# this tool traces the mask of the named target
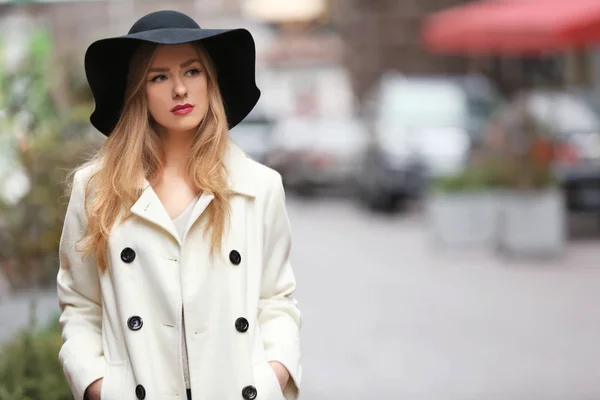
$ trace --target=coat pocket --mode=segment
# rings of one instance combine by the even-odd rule
[[[281,390],[279,382],[275,373],[267,361],[254,366],[255,383],[259,398],[266,400],[286,400]]]
[[[126,363],[126,362],[114,364],[115,363],[108,364],[108,367],[102,381],[100,400],[122,400],[123,396],[123,388],[127,374]]]

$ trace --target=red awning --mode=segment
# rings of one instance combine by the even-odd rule
[[[520,54],[550,52],[600,43],[600,0],[490,0],[456,7],[430,15],[425,21],[422,32],[423,41],[427,48],[433,52],[452,53],[469,53],[480,54],[484,53]]]

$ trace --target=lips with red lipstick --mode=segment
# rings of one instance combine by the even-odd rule
[[[192,111],[194,107],[193,105],[187,103],[185,104],[177,105],[171,109],[171,112],[176,115],[183,115],[188,113]]]

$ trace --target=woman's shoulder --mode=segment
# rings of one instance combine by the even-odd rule
[[[275,170],[248,157],[247,162],[249,166],[247,173],[249,174],[248,178],[250,182],[253,182],[254,197],[257,202],[264,205],[266,207],[270,207],[277,202],[277,199],[281,199],[283,203],[285,198],[282,176]]]
[[[260,182],[269,187],[281,180],[281,176],[279,172],[271,168],[248,157],[248,161],[251,166],[249,173],[252,174],[256,181]]]
[[[82,199],[86,197],[86,193],[90,180],[99,169],[99,163],[95,161],[94,162],[90,161],[76,168],[72,176],[70,184],[70,195],[71,199],[77,198],[78,199]]]
[[[77,168],[73,178],[73,184],[78,185],[85,186],[89,182],[92,177],[100,168],[100,163],[97,161],[93,161],[84,164]]]
[[[228,162],[228,171],[230,175],[231,182],[236,188],[253,194],[257,197],[268,196],[272,191],[280,186],[282,181],[281,175],[275,170],[252,159],[235,144],[230,144],[230,156]]]

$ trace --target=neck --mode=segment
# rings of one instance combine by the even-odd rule
[[[171,132],[161,135],[161,140],[165,158],[165,161],[163,175],[175,176],[184,176],[186,172],[189,156],[195,132],[196,130],[188,132]]]

